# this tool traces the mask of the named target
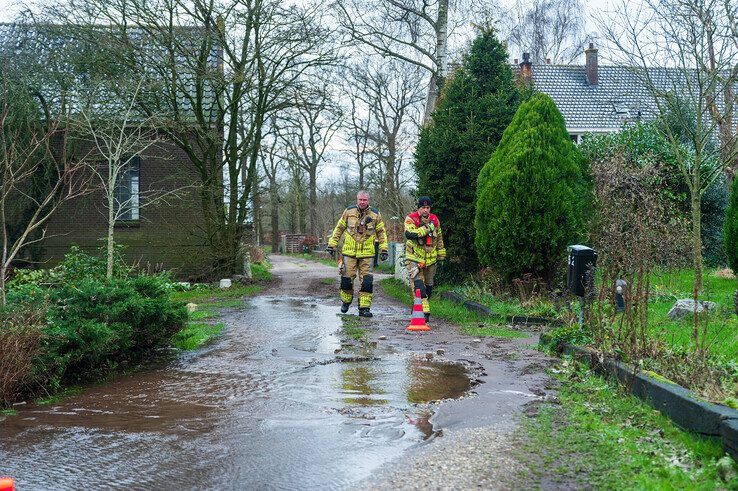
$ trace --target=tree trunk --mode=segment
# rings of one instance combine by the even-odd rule
[[[2,307],[6,305],[6,293],[5,282],[8,266],[7,262],[8,250],[8,239],[7,225],[5,219],[5,198],[2,198],[0,205],[0,216],[2,219],[2,224],[3,244],[2,259],[0,265],[0,298]]]
[[[253,220],[253,230],[255,242],[256,245],[261,245],[263,242],[263,230],[261,216],[262,211],[261,208],[261,201],[258,186],[259,176],[255,173],[252,185]],[[258,170],[254,171],[258,173]]]
[[[701,228],[701,198],[699,186],[699,182],[696,182],[697,186],[693,187],[691,196],[692,220],[693,246],[693,266],[694,270],[693,289],[692,295],[695,302],[693,333],[693,340],[695,344],[695,349],[699,351],[699,322],[696,304],[698,296],[702,289],[702,251]]]
[[[424,114],[423,124],[426,125],[430,122],[432,114],[435,109],[436,104],[438,96],[437,76],[433,74],[430,81],[426,103],[425,107]]]
[[[448,0],[439,0],[438,9],[438,16],[434,27],[436,36],[435,70],[432,74],[424,114],[424,125],[428,123],[434,110],[444,82],[447,59],[448,23]]]
[[[106,275],[107,279],[111,279],[113,275],[114,245],[113,241],[114,239],[114,233],[115,215],[116,211],[114,207],[114,186],[111,188],[109,182],[108,193],[108,227],[107,234],[107,266]]]
[[[309,176],[309,202],[310,214],[309,212],[310,226],[309,231],[311,236],[317,236],[318,223],[317,196],[317,169],[310,169]]]

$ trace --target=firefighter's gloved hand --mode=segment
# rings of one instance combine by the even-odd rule
[[[327,248],[326,246],[326,251],[330,256],[331,258],[335,258],[335,251],[334,247],[328,246]]]
[[[381,261],[386,261],[388,258],[388,251],[384,250],[380,252],[379,257]]]
[[[430,222],[426,225],[431,233],[435,231],[435,225],[431,222]]]

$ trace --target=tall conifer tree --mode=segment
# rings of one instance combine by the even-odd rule
[[[492,267],[509,280],[528,272],[552,282],[556,266],[565,256],[567,246],[582,239],[585,232],[585,213],[592,202],[591,180],[588,162],[573,143],[566,129],[563,117],[550,96],[538,93],[521,105],[494,153],[479,175],[476,217],[476,246],[482,264]]]
[[[477,179],[480,169],[490,157],[516,111],[521,97],[509,64],[506,50],[492,31],[483,31],[473,42],[470,50],[443,89],[431,122],[421,131],[415,157],[415,168],[419,178],[418,194],[433,197],[433,211],[441,220],[449,261],[446,270],[454,275],[475,271],[479,265],[474,243],[474,225]]]

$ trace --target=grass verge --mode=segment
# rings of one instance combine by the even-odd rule
[[[342,316],[342,330],[343,334],[352,339],[359,341],[366,341],[367,337],[367,330],[361,326],[361,322],[356,318],[352,316]]]
[[[460,305],[450,301],[436,297],[431,300],[431,315],[454,323],[460,326],[463,333],[471,336],[486,337],[522,338],[529,337],[526,333],[510,329],[504,324],[504,320],[482,317]],[[382,280],[380,284],[384,292],[393,298],[409,305],[413,305],[413,298],[409,289],[403,282],[394,278],[387,278]]]
[[[215,287],[171,293],[171,299],[189,303],[194,303],[198,305],[197,310],[190,313],[187,325],[171,338],[172,345],[183,350],[195,350],[220,334],[225,325],[221,323],[206,322],[220,315],[217,309],[244,307],[244,297],[254,296],[264,288],[260,285],[237,286],[227,289],[222,289]],[[265,270],[267,274],[271,277],[271,273]],[[256,279],[256,271],[253,275]]]
[[[190,321],[187,326],[172,337],[172,344],[176,347],[183,350],[192,350],[201,346],[220,333],[224,327],[224,323],[219,323],[213,324]]]
[[[726,483],[720,476],[735,471],[735,463],[726,458],[719,439],[699,436],[681,430],[668,419],[621,388],[591,373],[586,366],[565,359],[552,375],[561,382],[558,395],[560,405],[544,404],[540,406],[538,414],[524,421],[517,433],[516,457],[527,466],[527,475],[517,476],[529,486],[577,488],[615,489],[738,489],[738,480],[734,477]]]
[[[85,389],[82,387],[74,386],[64,388],[50,396],[42,397],[35,400],[35,403],[39,405],[49,405],[58,403],[63,400],[72,396],[80,394]]]

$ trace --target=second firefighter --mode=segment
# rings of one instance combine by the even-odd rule
[[[426,322],[430,319],[430,308],[429,299],[433,291],[434,277],[438,262],[445,261],[446,253],[440,223],[436,215],[430,213],[431,201],[430,197],[421,197],[418,201],[418,209],[407,216],[404,223],[406,240],[405,249],[406,264],[413,292],[419,288]]]

